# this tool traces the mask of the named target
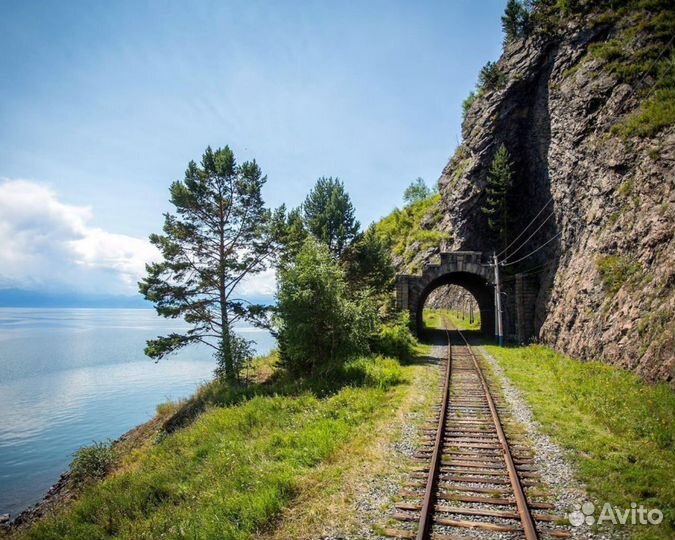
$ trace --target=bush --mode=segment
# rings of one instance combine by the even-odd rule
[[[107,473],[111,471],[117,459],[117,454],[110,440],[103,442],[96,442],[90,446],[86,446],[79,449],[75,452],[73,460],[70,467],[71,476],[75,482],[89,482],[103,478]]]
[[[634,136],[647,137],[655,135],[658,131],[675,123],[675,89],[669,90],[659,90],[649,99],[643,103],[640,109],[623,120],[612,128],[613,133],[626,137]]]
[[[639,263],[635,262],[624,256],[608,255],[598,259],[596,264],[599,272],[604,289],[611,295],[615,294],[623,285],[627,281],[633,276],[640,271],[641,267]]]
[[[403,311],[395,322],[391,323],[382,324],[378,332],[371,338],[371,350],[375,353],[398,358],[402,360],[408,359],[413,353],[413,348],[417,345],[417,341],[411,332],[410,327],[409,314]]]
[[[324,372],[337,367],[346,360],[367,351],[367,339],[374,325],[375,315],[368,302],[358,297],[351,298],[344,271],[326,246],[309,237],[293,262],[279,269],[277,316],[277,325],[279,329],[279,347],[282,364],[295,374],[312,375],[319,369]]]
[[[390,214],[375,224],[375,230],[378,236],[384,240],[390,247],[393,255],[402,255],[416,242],[420,243],[415,252],[432,247],[438,247],[441,242],[450,238],[449,234],[437,231],[437,226],[443,216],[440,208],[441,198],[440,194],[436,194],[426,199],[409,205],[401,210],[396,209]]]
[[[478,82],[479,92],[496,90],[504,87],[507,81],[507,76],[502,72],[496,62],[488,61],[479,73],[479,80]]]
[[[350,362],[344,367],[349,379],[364,386],[384,390],[396,385],[401,384],[405,379],[400,363],[394,359],[379,356],[375,357],[360,357]]]
[[[249,367],[254,355],[253,350],[253,341],[245,339],[237,334],[231,329],[229,329],[230,357],[230,364],[234,366],[235,372],[233,379],[239,380],[243,371]],[[223,355],[221,350],[216,353],[218,365],[215,370],[215,375],[223,381],[228,380],[227,361]]]
[[[462,106],[463,118],[465,118],[474,102],[476,101],[477,97],[477,96],[476,92],[472,91],[471,91],[465,100],[463,101]]]

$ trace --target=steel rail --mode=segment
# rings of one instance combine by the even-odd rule
[[[516,467],[513,460],[508,442],[502,427],[501,421],[496,407],[488,386],[477,359],[472,349],[463,333],[459,329],[455,329],[459,334],[466,345],[474,364],[486,398],[502,450],[512,488],[514,493],[514,497],[526,540],[538,540],[538,534],[531,514],[529,509],[524,491],[517,473]]]
[[[440,470],[449,399],[450,381],[452,358],[452,349],[449,334],[446,328],[446,333],[448,337],[448,349],[446,369],[442,397],[442,402],[434,447],[431,460],[420,517],[416,540],[425,540],[432,524],[432,517],[434,509],[435,499],[435,491],[437,484]]]

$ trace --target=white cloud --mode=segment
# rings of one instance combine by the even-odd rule
[[[239,286],[239,295],[246,297],[272,297],[276,291],[276,276],[274,268],[269,268],[258,274],[243,279]]]
[[[64,204],[54,191],[43,184],[27,180],[0,179],[0,288],[13,287],[47,289],[64,289],[103,294],[133,294],[137,292],[137,282],[144,275],[146,263],[159,258],[158,250],[145,239],[110,232],[90,225],[93,215],[91,208]],[[270,269],[242,281],[238,293],[244,297],[270,297],[275,293],[276,283],[274,269]]]
[[[60,288],[90,292],[131,294],[137,290],[136,282],[143,275],[145,263],[157,258],[159,253],[147,240],[125,235],[111,233],[89,225],[93,216],[90,208],[62,203],[49,187],[32,181],[3,179],[0,183],[0,286],[55,289]]]

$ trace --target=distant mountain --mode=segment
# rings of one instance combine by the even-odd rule
[[[152,304],[146,301],[139,295],[128,296],[122,295],[89,294],[74,292],[37,291],[11,288],[13,289],[0,289],[0,307],[27,307],[82,308],[151,308]]]
[[[150,302],[146,301],[139,295],[120,295],[88,294],[76,292],[67,292],[41,291],[11,288],[9,289],[0,289],[0,307],[42,307],[65,308],[152,308],[153,306]],[[259,296],[246,298],[249,302],[267,305],[274,304],[274,299],[270,297]]]

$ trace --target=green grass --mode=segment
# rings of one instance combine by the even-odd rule
[[[405,379],[403,368],[394,360],[379,357],[358,359],[350,363],[330,381],[289,381],[281,379],[270,383],[256,396],[241,396],[239,401],[227,406],[213,406],[217,399],[211,399],[205,409],[185,427],[127,455],[119,469],[104,480],[85,488],[78,500],[66,510],[37,524],[18,537],[43,540],[54,539],[153,538],[246,539],[267,527],[296,494],[300,480],[320,463],[328,459],[349,440],[355,430],[364,427],[386,411],[392,394],[391,388]],[[213,397],[218,390],[206,388],[201,394]]]
[[[454,326],[460,330],[480,330],[481,326],[480,319],[480,314],[478,310],[474,310],[474,322],[470,324],[468,313],[462,318],[462,312],[448,309],[432,309],[426,308],[423,313],[423,320],[426,327],[433,329],[440,329],[444,328],[443,323],[443,317],[447,318]]]
[[[596,362],[583,362],[560,355],[540,345],[516,348],[485,347],[497,360],[513,383],[522,391],[536,418],[553,439],[569,451],[569,455],[577,467],[579,477],[587,486],[593,502],[602,504],[606,502],[622,508],[629,508],[632,502],[664,511],[664,522],[658,526],[643,525],[626,527],[633,538],[672,538],[675,534],[675,392],[665,384],[652,386],[644,383],[637,376],[616,368]]]
[[[642,137],[652,136],[662,129],[675,124],[675,89],[669,88],[657,90],[648,100],[643,103],[640,109],[612,128],[612,132],[625,137],[629,137],[635,135]]]

